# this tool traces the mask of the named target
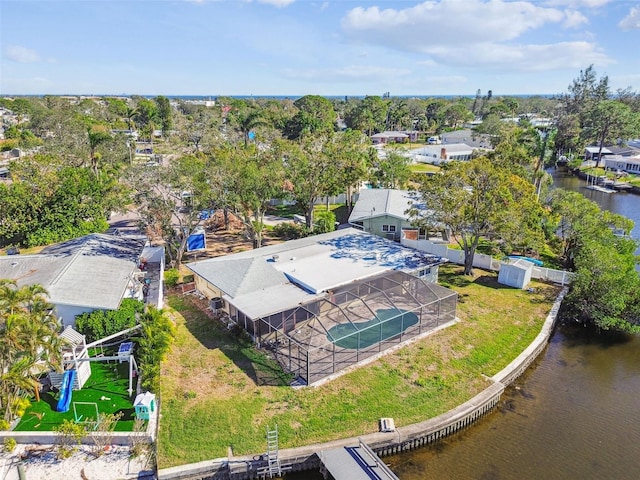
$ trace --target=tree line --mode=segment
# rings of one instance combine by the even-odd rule
[[[586,144],[615,145],[639,132],[640,95],[629,90],[611,92],[607,76],[598,78],[592,66],[587,68],[569,85],[567,92],[554,97],[503,97],[477,92],[475,98],[394,98],[388,95],[338,99],[309,95],[293,100],[218,98],[214,107],[160,97],[73,99],[47,96],[1,100],[2,105],[23,119],[14,127],[18,146],[24,138],[36,137],[36,153],[11,164],[11,182],[0,183],[0,243],[38,246],[106,229],[109,212],[136,208],[142,228],[151,236],[165,240],[172,264],[179,265],[186,247],[187,235],[201,220],[199,212],[217,207],[240,218],[255,248],[261,246],[265,229],[264,216],[273,198],[296,202],[311,230],[315,224],[313,204],[320,198],[345,192],[347,199],[364,180],[376,187],[415,189],[426,208],[412,212],[416,226],[432,229],[446,224],[467,256],[465,272],[471,272],[472,258],[481,241],[490,239],[503,254],[516,251],[537,253],[551,248],[566,266],[588,276],[585,260],[593,239],[602,247],[611,248],[625,265],[635,265],[630,243],[608,236],[615,224],[630,232],[630,226],[617,217],[600,217],[589,229],[576,227],[571,237],[558,240],[557,232],[562,224],[585,221],[564,204],[582,205],[581,201],[552,192],[543,167],[557,156],[579,152]],[[456,129],[474,118],[480,122],[473,134],[488,138],[494,149],[467,162],[451,163],[433,177],[410,176],[407,158],[400,149],[387,148],[382,156],[371,145],[369,135],[386,130],[419,130],[424,136]],[[155,166],[135,161],[134,131],[167,161]],[[542,126],[532,123],[532,114],[550,121]],[[631,291],[623,304],[632,304],[636,296]],[[577,314],[598,317],[585,308]],[[622,280],[632,288],[631,276]],[[602,327],[613,322],[600,319]]]

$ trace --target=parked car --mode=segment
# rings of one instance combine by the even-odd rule
[[[433,136],[428,138],[427,143],[431,145],[440,144],[441,142],[441,141],[440,137],[436,136]]]

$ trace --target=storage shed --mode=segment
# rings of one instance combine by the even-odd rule
[[[532,262],[519,258],[510,258],[502,262],[501,261],[498,279],[498,283],[516,288],[524,289],[529,284],[534,266]]]

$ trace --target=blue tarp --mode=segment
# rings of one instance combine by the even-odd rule
[[[187,250],[188,252],[200,250],[204,250],[206,247],[205,233],[201,232],[190,234],[187,240]]]

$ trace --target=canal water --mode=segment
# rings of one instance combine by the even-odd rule
[[[535,364],[505,393],[498,409],[479,423],[439,444],[385,459],[401,480],[433,479],[462,480],[547,479],[554,480],[595,479],[640,480],[640,337],[634,336],[600,334],[578,326],[556,328],[548,347]],[[563,171],[550,171],[557,187],[580,192],[604,208],[632,219],[636,225],[631,235],[640,239],[640,196],[628,193],[607,194],[585,189],[586,182]]]
[[[635,480],[640,479],[640,337],[597,333],[580,326],[561,326],[556,329],[546,350],[525,374],[505,392],[498,408],[483,419],[466,430],[437,444],[383,459],[402,480],[541,480]],[[605,194],[584,188],[585,182],[563,171],[550,171],[557,187],[579,191],[605,208],[635,220],[634,238],[640,238],[640,196],[628,193]],[[306,480],[322,478],[318,472],[307,472],[285,477]]]

